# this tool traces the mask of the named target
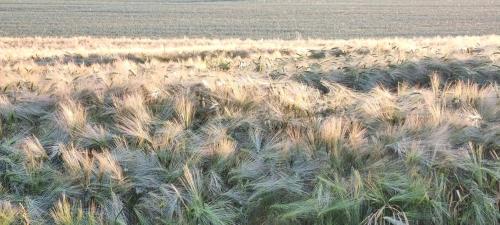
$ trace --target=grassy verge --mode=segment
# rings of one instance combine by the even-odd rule
[[[74,38],[68,39],[0,38],[0,224],[382,224],[498,224],[500,217],[500,146],[499,129],[500,36],[474,37],[329,41],[149,40]]]

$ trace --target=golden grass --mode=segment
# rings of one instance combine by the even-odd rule
[[[500,199],[499,128],[500,36],[494,36],[399,39],[331,40],[243,40],[175,39],[167,40],[87,38],[0,38],[0,224],[112,224],[435,224],[498,224]]]

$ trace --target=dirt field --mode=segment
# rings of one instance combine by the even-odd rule
[[[345,0],[337,1],[287,1],[283,0],[259,1],[185,1],[159,0],[139,1],[127,0],[105,1],[15,0],[0,0],[0,36],[79,36],[178,37],[228,37],[251,38],[277,38],[294,39],[298,37],[327,38],[344,38],[400,36],[469,35],[500,34],[500,2],[491,0],[409,1],[382,0],[378,1],[365,0],[349,1]]]

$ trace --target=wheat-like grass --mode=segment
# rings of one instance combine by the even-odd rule
[[[0,224],[361,224],[498,224],[500,199],[499,128],[499,36],[398,39],[262,41],[193,39],[171,40],[84,38],[0,38]]]

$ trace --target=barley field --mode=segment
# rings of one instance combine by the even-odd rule
[[[0,224],[56,224],[60,225],[123,224],[217,224],[379,224],[473,224],[486,225],[499,224],[500,186],[500,113],[498,84],[500,80],[500,36],[482,36],[402,39],[298,40],[181,39],[37,38],[0,38]]]
[[[288,39],[304,38],[343,39],[375,37],[392,37],[397,36],[412,37],[416,36],[479,35],[500,34],[500,1],[494,0],[307,0],[146,0],[0,0],[0,36],[58,36],[71,37],[75,36],[134,37],[176,38],[181,37],[240,38],[265,39],[273,38]]]

